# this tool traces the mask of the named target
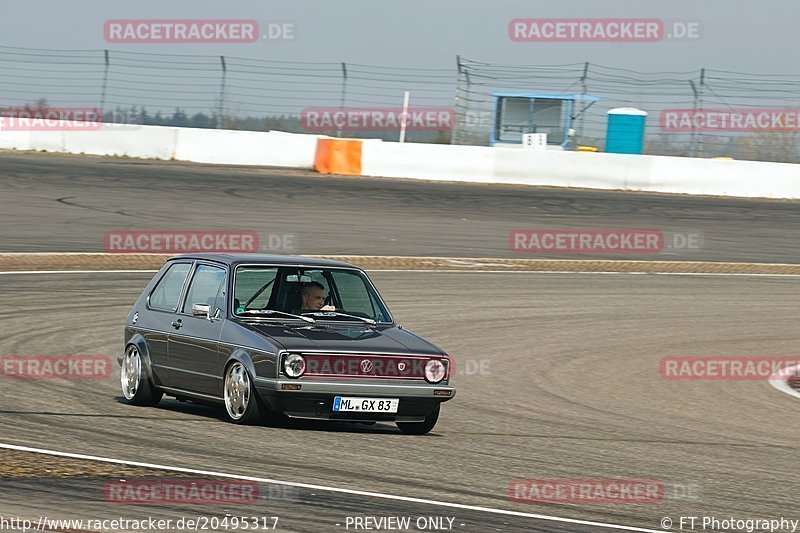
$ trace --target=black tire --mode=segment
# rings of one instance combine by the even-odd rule
[[[266,412],[266,408],[256,392],[252,379],[244,365],[237,361],[233,361],[226,367],[223,384],[223,395],[226,412],[230,421],[242,425],[262,424],[263,416]]]
[[[418,435],[422,435],[428,433],[433,429],[437,422],[439,417],[441,404],[438,404],[431,414],[427,415],[423,422],[396,422],[397,427],[405,434]]]
[[[144,365],[144,361],[136,345],[131,344],[126,349],[122,361],[120,373],[120,382],[123,394],[126,402],[132,405],[153,407],[159,403],[163,396],[163,392],[155,387],[148,375]]]

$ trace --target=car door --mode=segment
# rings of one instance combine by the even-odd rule
[[[148,296],[147,301],[147,312],[142,313],[139,321],[136,325],[146,341],[151,363],[151,368],[158,383],[163,386],[170,386],[171,377],[169,368],[168,347],[168,336],[171,330],[175,315],[178,309],[192,265],[192,261],[182,261],[171,264]]]
[[[171,371],[171,387],[209,396],[221,397],[222,389],[222,365],[218,343],[221,335],[226,309],[225,303],[227,272],[224,266],[207,263],[197,262],[180,308],[176,314],[168,339],[168,348]],[[211,320],[206,316],[192,316],[192,307],[196,304],[209,305]]]

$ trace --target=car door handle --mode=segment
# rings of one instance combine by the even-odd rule
[[[170,324],[176,329],[180,329],[182,326],[182,320],[180,319],[176,320],[178,321],[174,321]]]

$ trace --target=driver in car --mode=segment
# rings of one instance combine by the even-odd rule
[[[331,305],[324,305],[325,297],[325,290],[323,285],[318,282],[310,282],[303,287],[301,293],[301,299],[302,307],[301,312],[335,310],[335,307]]]

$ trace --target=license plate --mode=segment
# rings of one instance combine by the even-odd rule
[[[384,413],[396,413],[398,409],[399,399],[348,397],[334,397],[333,412],[353,412]]]

